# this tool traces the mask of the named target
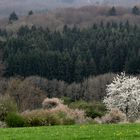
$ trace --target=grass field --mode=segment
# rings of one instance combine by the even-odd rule
[[[60,126],[46,127],[26,128],[10,128],[0,129],[0,140],[140,140],[140,125],[136,124],[131,124],[133,125],[85,125],[77,126],[79,125],[71,126]]]

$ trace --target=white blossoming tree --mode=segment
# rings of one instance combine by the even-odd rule
[[[114,108],[118,108],[120,110],[124,113],[125,113],[128,120],[129,121],[134,121],[139,117],[140,101],[140,80],[136,77],[130,76],[126,76],[125,73],[121,73],[121,75],[118,75],[116,76],[111,84],[107,85],[107,89],[106,90],[107,94],[103,101],[105,104],[108,110],[110,110]]]

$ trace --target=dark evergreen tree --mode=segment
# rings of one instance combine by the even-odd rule
[[[116,8],[114,6],[109,10],[108,14],[111,16],[116,16],[117,15]]]
[[[140,11],[138,7],[136,6],[135,5],[132,9],[132,14],[137,15],[139,15],[140,13]]]
[[[31,9],[28,13],[29,16],[33,15],[34,13]]]
[[[34,26],[31,28],[26,27],[21,27],[18,31],[16,37],[11,35],[6,35],[7,41],[3,43],[0,42],[1,47],[2,47],[4,52],[3,59],[6,64],[6,71],[5,75],[7,76],[20,75],[25,77],[32,75],[38,75],[50,79],[54,79],[63,80],[69,82],[78,82],[90,76],[111,72],[115,72],[117,73],[125,70],[127,73],[134,74],[140,74],[140,59],[139,55],[140,49],[140,27],[135,25],[131,26],[128,21],[125,23],[120,23],[118,24],[114,22],[105,24],[102,21],[101,23],[85,29],[80,29],[76,27],[70,28],[65,26],[63,31],[51,31],[47,29],[38,28]],[[1,29],[0,31],[0,35],[3,36]]]
[[[9,21],[14,21],[18,20],[18,17],[16,13],[14,12],[12,12],[9,17]]]

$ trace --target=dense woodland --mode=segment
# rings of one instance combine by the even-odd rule
[[[16,35],[6,35],[6,31],[1,31],[1,35],[5,36],[7,41],[1,41],[1,47],[3,51],[3,59],[6,66],[4,76],[12,76],[19,75],[25,77],[33,75],[36,75],[50,79],[54,79],[63,80],[69,83],[75,82],[79,82],[88,77],[106,73],[111,72],[117,73],[120,72],[125,71],[130,74],[139,74],[140,70],[140,27],[136,26],[131,26],[128,21],[125,23],[121,23],[117,24],[113,22],[105,24],[102,22],[98,25],[94,24],[92,27],[80,30],[78,27],[69,28],[66,26],[64,26],[63,32],[57,31],[52,32],[47,29],[37,28],[34,26],[30,29],[26,26],[20,28]]]

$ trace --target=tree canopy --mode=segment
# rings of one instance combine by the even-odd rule
[[[114,72],[116,73],[120,72],[125,71],[130,74],[140,74],[140,58],[139,54],[140,48],[140,28],[137,26],[131,26],[128,21],[125,23],[120,23],[118,24],[114,22],[105,24],[102,22],[98,25],[94,25],[86,29],[80,29],[76,27],[70,28],[66,26],[64,27],[63,31],[55,31],[53,32],[48,29],[44,29],[35,27],[29,28],[26,26],[20,28],[16,35],[11,36],[7,36],[7,41],[1,45],[4,52],[3,59],[6,65],[6,69],[5,74],[7,76],[20,75],[26,77],[26,76],[35,75],[41,76],[50,79],[54,79],[63,80],[70,83],[75,81],[79,82],[86,78],[90,76],[94,76],[110,72]]]

